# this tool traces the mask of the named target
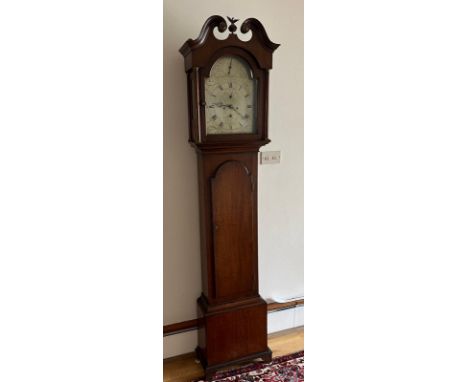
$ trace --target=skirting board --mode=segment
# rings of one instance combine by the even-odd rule
[[[291,308],[282,310],[272,311],[268,312],[268,334],[269,334],[284,330],[302,326],[304,325],[304,306],[296,306]],[[197,345],[198,338],[196,330],[191,330],[163,337],[163,358],[167,358],[176,356],[187,353],[193,352]]]

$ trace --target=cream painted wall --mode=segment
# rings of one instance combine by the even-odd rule
[[[248,17],[258,18],[264,25],[271,40],[282,45],[274,52],[273,69],[270,73],[270,95],[269,136],[272,142],[263,147],[262,151],[280,150],[282,154],[281,163],[276,165],[260,165],[258,174],[259,236],[259,269],[260,293],[264,298],[297,296],[303,294],[303,118],[304,111],[303,106],[303,0],[240,0],[236,1],[218,0],[165,0],[164,5],[164,275],[164,325],[196,318],[196,299],[201,291],[201,279],[196,155],[194,150],[188,143],[186,79],[183,64],[183,59],[178,50],[187,38],[196,38],[205,20],[215,14],[240,18],[239,24]]]

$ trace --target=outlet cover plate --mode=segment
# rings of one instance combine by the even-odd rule
[[[260,161],[261,164],[275,164],[280,163],[281,157],[281,152],[279,151],[267,151],[265,152],[261,152]]]

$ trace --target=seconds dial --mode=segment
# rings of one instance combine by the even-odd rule
[[[210,72],[210,76],[205,79],[205,125],[207,134],[242,134],[255,133],[255,106],[256,95],[255,82],[253,78],[251,69],[243,59],[235,56],[223,56],[216,61],[213,65]]]

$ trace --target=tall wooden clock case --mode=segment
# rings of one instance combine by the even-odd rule
[[[262,24],[255,18],[246,19],[239,29],[244,35],[251,30],[251,37],[247,42],[237,36],[236,18],[228,18],[230,25],[220,16],[210,16],[204,24],[197,39],[188,39],[179,50],[184,57],[188,88],[189,122],[189,141],[197,151],[201,238],[202,279],[202,295],[197,299],[200,325],[197,353],[208,379],[218,369],[246,360],[261,358],[266,361],[271,360],[271,351],[267,345],[267,305],[258,292],[257,196],[257,172],[259,148],[268,143],[268,84],[273,52],[279,45],[270,41]],[[229,30],[228,38],[218,39],[213,32],[216,27],[220,33]]]

